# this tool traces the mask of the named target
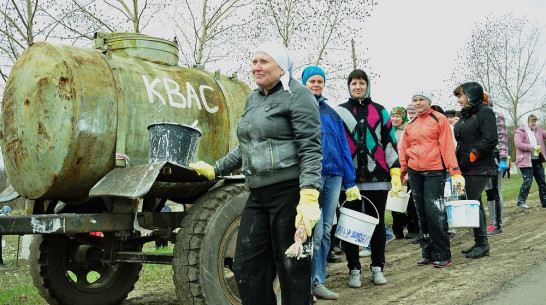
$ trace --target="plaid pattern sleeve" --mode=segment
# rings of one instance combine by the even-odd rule
[[[507,133],[505,121],[504,117],[501,113],[495,112],[496,118],[497,131],[498,135],[499,138],[497,147],[499,151],[499,155],[501,159],[506,159],[508,155],[507,140]]]

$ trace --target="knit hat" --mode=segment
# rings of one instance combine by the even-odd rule
[[[448,117],[455,117],[456,115],[456,111],[454,110],[446,110],[445,112],[445,116]]]
[[[280,79],[284,90],[290,92],[289,86],[289,82],[291,77],[293,73],[293,63],[288,52],[288,51],[284,45],[271,41],[261,44],[253,53],[261,52],[265,53],[271,57],[272,57],[279,66],[285,73]]]
[[[324,79],[324,83],[326,82],[326,78],[325,73],[320,67],[316,66],[309,66],[305,68],[302,73],[302,82],[305,86],[310,77],[316,75],[321,75]]]
[[[414,101],[412,100],[416,97],[422,97],[428,100],[432,106],[432,101],[430,92],[424,91],[420,90],[422,91],[416,91],[412,96],[411,100]]]
[[[413,106],[414,105],[410,104],[406,107],[406,110],[408,115],[412,114],[416,114],[417,112]]]
[[[406,122],[408,121],[407,112],[405,108],[398,106],[394,107],[393,107],[390,113],[391,117],[394,114],[396,114],[400,115],[403,119],[404,122]]]

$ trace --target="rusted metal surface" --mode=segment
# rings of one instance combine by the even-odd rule
[[[127,230],[132,231],[134,227],[135,214],[131,213],[116,214],[114,213],[105,213],[101,214],[55,214],[33,215],[16,215],[0,217],[0,235],[41,234],[70,234],[94,232],[105,232],[122,231]],[[136,215],[139,226],[147,229],[170,228],[174,228],[178,227],[186,213],[184,212],[154,213],[148,212],[141,212]]]
[[[102,178],[89,192],[89,197],[97,197],[108,196],[121,197],[135,199],[145,197],[150,191],[155,182],[172,182],[156,184],[156,189],[161,189],[165,192],[160,192],[158,198],[171,198],[175,195],[168,193],[172,190],[183,193],[186,188],[191,189],[193,183],[205,182],[209,181],[204,177],[199,175],[192,169],[167,162],[153,163],[125,168],[115,168]],[[210,183],[200,184],[208,187],[212,186],[213,182]],[[181,182],[186,184],[180,186]],[[184,195],[182,194],[177,197],[179,198]]]
[[[7,176],[14,188],[22,197],[30,199],[56,199],[69,202],[88,196],[88,192],[97,182],[114,168],[116,152],[126,155],[130,158],[130,167],[148,163],[149,147],[147,125],[157,122],[174,122],[188,125],[198,120],[197,126],[203,133],[194,159],[212,163],[237,145],[236,123],[242,112],[250,89],[240,81],[222,76],[216,76],[203,71],[165,64],[166,60],[153,62],[152,48],[147,48],[143,54],[138,52],[142,45],[140,40],[132,47],[131,42],[120,42],[119,49],[115,44],[105,48],[89,49],[39,42],[30,47],[22,54],[12,70],[3,95],[1,132],[0,136]],[[166,53],[170,52],[172,42],[165,42]],[[160,39],[150,39],[151,43],[162,43]],[[121,39],[119,35],[111,39]]]

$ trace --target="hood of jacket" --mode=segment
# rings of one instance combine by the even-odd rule
[[[461,116],[467,117],[475,113],[483,106],[485,106],[483,103],[483,87],[479,83],[475,82],[468,82],[462,84],[463,89],[468,99],[468,105],[461,110]]]

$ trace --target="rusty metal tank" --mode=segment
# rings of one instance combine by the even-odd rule
[[[148,163],[149,141],[147,126],[156,122],[172,122],[190,125],[196,121],[203,134],[196,152],[196,159],[212,162],[223,156],[238,143],[235,128],[250,90],[245,84],[233,77],[178,66],[178,46],[172,42],[140,34],[128,33],[97,34],[93,49],[39,42],[26,49],[15,64],[7,82],[3,96],[2,110],[1,141],[7,177],[20,196],[31,199],[57,199],[69,201],[86,197],[93,185],[116,166],[125,166],[122,160],[115,160],[116,153],[128,156],[130,166]]]

